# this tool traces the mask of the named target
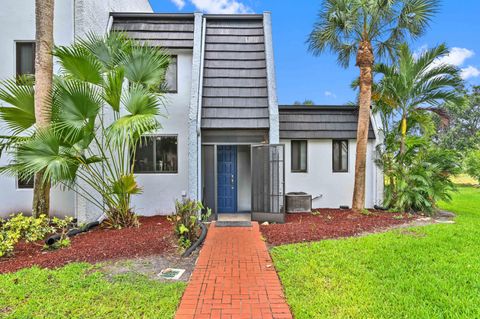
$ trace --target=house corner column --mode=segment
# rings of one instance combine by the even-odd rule
[[[189,116],[188,157],[188,196],[192,199],[200,200],[199,188],[200,168],[199,162],[201,161],[199,149],[201,148],[199,123],[200,119],[200,105],[201,99],[200,95],[201,81],[201,68],[202,36],[202,25],[203,15],[200,13],[194,13],[194,41],[192,61],[191,101],[190,99]]]
[[[372,157],[376,160],[378,159],[377,147],[384,148],[384,140],[383,125],[382,120],[379,114],[371,112],[371,121],[375,136],[375,144],[373,149],[373,153],[374,153]],[[384,173],[382,168],[375,163],[374,166],[374,174],[373,178],[375,179],[374,197],[374,204],[379,205],[383,205],[384,197]]]
[[[272,30],[271,13],[266,11],[263,15],[264,32],[267,73],[268,98],[269,112],[269,144],[279,144],[279,121],[278,102],[276,88],[276,78],[274,60],[273,45]]]

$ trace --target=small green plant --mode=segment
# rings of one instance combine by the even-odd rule
[[[396,220],[400,220],[404,219],[404,216],[401,214],[396,214],[398,215],[393,215],[392,218]]]
[[[62,219],[55,217],[51,220],[51,224],[54,229],[56,233],[60,235],[60,239],[57,241],[52,245],[48,246],[49,245],[44,245],[44,249],[49,250],[54,250],[67,247],[70,245],[70,240],[67,235],[68,231],[71,226],[73,221],[73,217],[67,217],[64,219]]]
[[[174,223],[174,229],[177,236],[180,247],[185,249],[198,239],[200,228],[198,222],[199,212],[205,210],[205,213],[201,214],[202,219],[207,219],[211,213],[211,209],[205,209],[201,202],[189,199],[184,199],[181,201],[176,201],[175,208],[176,206],[176,214],[170,218]]]
[[[367,209],[362,209],[360,212],[361,214],[366,216],[370,216],[375,215]]]

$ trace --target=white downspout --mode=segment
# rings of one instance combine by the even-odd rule
[[[198,181],[197,182],[198,188],[197,192],[198,200],[202,201],[202,149],[201,130],[202,108],[203,86],[204,63],[205,47],[206,23],[206,19],[202,17],[202,30],[201,45],[200,68],[200,75],[198,92],[199,92],[198,102],[197,123],[197,166],[198,164],[197,171],[198,172],[197,177]]]

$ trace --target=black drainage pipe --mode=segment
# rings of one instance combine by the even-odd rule
[[[200,222],[199,225],[201,227],[202,231],[200,236],[198,240],[194,243],[183,253],[181,257],[186,257],[190,256],[195,249],[204,241],[207,233],[207,228],[203,222]]]
[[[374,205],[374,209],[383,211],[387,211],[388,209],[388,208],[377,205]]]
[[[80,233],[82,233],[88,231],[93,228],[99,225],[100,223],[99,221],[96,221],[89,223],[84,226],[80,228],[74,229],[69,230],[66,235],[68,237],[72,237]],[[61,236],[60,234],[56,234],[49,237],[45,240],[46,245],[50,246],[52,245],[59,240],[60,240]]]

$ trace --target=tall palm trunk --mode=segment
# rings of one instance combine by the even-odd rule
[[[54,0],[35,0],[36,31],[36,46],[35,69],[35,110],[36,124],[39,130],[45,129],[50,125],[51,119],[51,98],[53,71],[53,57],[51,54],[54,43],[53,34],[54,12]],[[35,174],[34,183],[34,193],[32,209],[33,216],[37,216],[41,214],[49,214],[50,198],[50,183],[44,181],[44,170]]]
[[[354,187],[352,205],[353,210],[359,211],[365,208],[365,191],[366,169],[366,162],[368,135],[370,118],[370,111],[372,92],[372,69],[374,61],[374,58],[371,44],[367,41],[360,42],[356,60],[356,64],[360,69],[360,86],[359,109],[356,151],[355,174]]]

